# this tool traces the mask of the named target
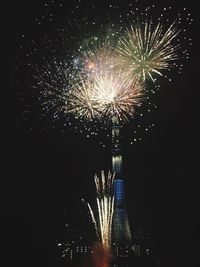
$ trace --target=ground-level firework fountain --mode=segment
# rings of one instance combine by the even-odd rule
[[[125,202],[124,184],[122,178],[122,158],[120,144],[118,139],[119,128],[118,119],[113,117],[112,136],[113,147],[112,150],[112,168],[114,172],[114,176],[109,172],[106,177],[105,174],[102,170],[100,178],[95,174],[95,179],[97,198],[96,197],[97,207],[92,209],[88,203],[88,207],[90,212],[91,218],[94,224],[99,242],[93,248],[93,253],[92,257],[95,263],[95,267],[99,266],[104,267],[109,266],[111,259],[115,262],[117,258],[122,257],[128,257],[130,248],[132,244],[131,239],[131,235]]]
[[[100,242],[101,242],[102,246],[105,250],[109,250],[111,248],[112,234],[112,226],[114,207],[113,183],[114,177],[115,176],[110,173],[109,172],[107,178],[102,170],[101,174],[101,178],[96,175],[95,176],[95,180],[97,196],[96,200],[97,202],[97,207],[94,211],[88,203],[88,205],[92,219],[95,225],[96,232]]]

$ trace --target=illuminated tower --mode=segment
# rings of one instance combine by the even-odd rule
[[[113,226],[113,241],[117,247],[122,246],[120,247],[129,246],[131,243],[131,236],[129,223],[127,213],[125,200],[125,196],[124,183],[122,175],[122,151],[120,141],[120,126],[117,117],[113,117],[112,124],[112,171],[115,172],[114,187],[115,205],[114,209]]]

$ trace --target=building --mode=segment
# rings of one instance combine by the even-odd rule
[[[112,121],[113,125],[112,126],[112,170],[115,174],[114,185],[114,189],[115,203],[113,221],[113,234],[112,232],[113,240],[113,244],[116,254],[120,254],[119,251],[123,251],[122,255],[127,253],[128,249],[131,245],[131,235],[129,223],[126,206],[125,195],[124,182],[122,172],[122,151],[120,141],[120,126],[118,122],[118,118],[114,117]]]

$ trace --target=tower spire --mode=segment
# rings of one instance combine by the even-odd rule
[[[112,119],[112,170],[114,174],[115,172],[114,186],[115,206],[114,206],[113,229],[113,242],[117,246],[129,246],[131,243],[131,234],[126,207],[125,198],[125,194],[123,177],[122,172],[122,151],[120,139],[120,125],[118,117],[115,115]]]

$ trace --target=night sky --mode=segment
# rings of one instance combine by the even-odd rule
[[[1,99],[2,114],[1,119],[1,153],[2,157],[1,180],[2,200],[1,217],[3,238],[1,242],[6,252],[6,261],[22,266],[62,266],[62,262],[56,247],[56,241],[63,223],[63,212],[78,207],[82,197],[90,201],[95,195],[91,192],[94,188],[93,177],[94,173],[104,169],[108,170],[110,162],[109,155],[109,148],[101,148],[98,143],[89,141],[70,131],[66,134],[56,131],[48,133],[43,131],[36,112],[32,112],[25,124],[21,122],[20,127],[16,127],[19,112],[23,109],[19,100],[9,82],[14,59],[17,52],[18,36],[23,32],[34,33],[35,29],[32,21],[42,10],[42,1],[18,1],[14,4],[6,3],[2,9],[3,17],[1,25],[1,35],[3,46],[1,53],[3,60],[1,91],[3,95]],[[197,253],[199,238],[199,169],[199,78],[200,74],[199,61],[199,15],[198,4],[196,0],[185,1],[165,1],[167,7],[170,4],[189,8],[194,19],[191,33],[193,41],[190,59],[183,69],[182,74],[172,76],[172,82],[162,81],[160,90],[156,98],[158,107],[152,116],[155,123],[154,129],[144,137],[143,142],[132,145],[124,144],[124,161],[123,165],[128,211],[132,228],[143,228],[152,235],[157,250],[163,258],[164,266],[197,266]],[[24,69],[21,75],[27,76]],[[69,4],[74,2],[70,0]]]

